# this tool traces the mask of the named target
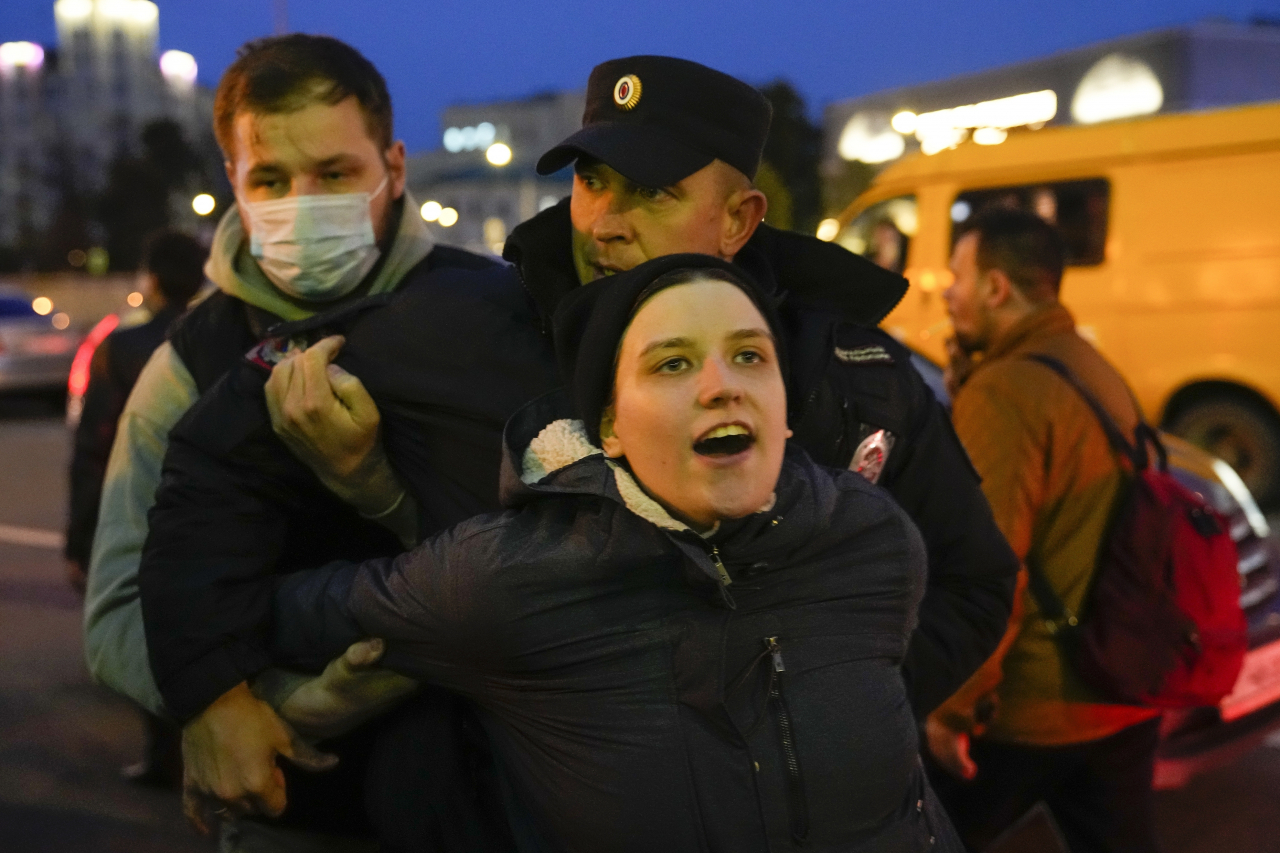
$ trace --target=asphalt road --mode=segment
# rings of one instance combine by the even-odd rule
[[[0,399],[0,853],[206,852],[214,847],[193,834],[182,820],[176,795],[137,787],[120,780],[119,767],[139,757],[143,735],[139,719],[127,702],[91,683],[83,662],[80,635],[80,602],[65,584],[58,540],[65,514],[68,435],[60,419],[41,401]],[[1280,738],[1274,739],[1224,767],[1193,779],[1184,789],[1157,794],[1157,822],[1166,853],[1265,853],[1280,850]],[[1022,835],[1003,846],[1001,853],[1052,851],[1042,821],[1032,820]]]

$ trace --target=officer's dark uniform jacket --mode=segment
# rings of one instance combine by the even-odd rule
[[[771,509],[721,526],[705,540],[673,519],[598,452],[551,394],[518,413],[508,426],[503,471],[504,503],[516,509],[474,518],[432,537],[409,554],[357,564],[337,563],[282,579],[276,599],[274,636],[279,657],[317,667],[355,641],[371,635],[387,639],[386,666],[467,696],[476,703],[499,764],[534,818],[522,848],[599,853],[603,851],[916,851],[960,849],[925,780],[917,755],[916,726],[900,672],[925,580],[924,544],[906,514],[882,491],[852,472],[820,468],[793,444],[787,454]]]

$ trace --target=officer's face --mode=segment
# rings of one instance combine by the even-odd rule
[[[625,458],[644,489],[677,517],[703,530],[720,519],[741,517],[760,510],[768,501],[777,483],[787,436],[785,390],[773,341],[766,322],[749,298],[736,286],[720,281],[702,280],[661,290],[640,308],[624,336],[619,353],[614,402],[600,430],[607,455]]]
[[[956,341],[963,350],[970,353],[984,350],[989,345],[993,326],[988,303],[989,285],[986,275],[979,271],[977,256],[979,234],[970,232],[958,240],[954,249],[950,264],[954,282],[944,291],[944,297],[953,328]]]
[[[354,96],[335,104],[313,103],[293,112],[262,114],[246,111],[237,112],[233,124],[234,149],[225,166],[238,201],[251,202],[298,196],[376,191],[384,177],[389,178],[387,188],[369,203],[376,239],[381,241],[389,227],[389,205],[403,193],[405,178],[405,154],[403,142],[396,142],[384,152],[368,131],[362,110]],[[246,230],[252,226],[244,219]]]
[[[698,253],[731,259],[751,235],[764,213],[764,198],[733,168],[717,161],[668,188],[653,188],[637,185],[606,164],[583,158],[577,163],[571,201],[574,264],[581,284],[632,268],[649,259],[676,253]],[[747,192],[749,211],[740,210],[739,196]],[[734,175],[741,180],[742,187],[734,187]]]

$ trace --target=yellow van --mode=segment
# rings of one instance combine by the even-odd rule
[[[1149,419],[1207,449],[1236,468],[1264,507],[1280,508],[1280,182],[1280,103],[1106,124],[1012,132],[1002,144],[983,146],[969,142],[931,156],[915,155],[889,167],[841,216],[837,242],[905,274],[911,289],[882,325],[899,339],[938,364],[945,362],[944,342],[951,332],[940,292],[951,282],[948,264],[954,231],[976,212],[990,205],[1019,206],[1059,224],[1069,255],[1060,296],[1076,316],[1081,334],[1095,343],[1129,380]]]

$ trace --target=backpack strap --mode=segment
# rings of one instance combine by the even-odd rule
[[[1077,392],[1093,412],[1113,448],[1129,460],[1136,472],[1144,470],[1150,465],[1149,445],[1156,449],[1159,470],[1167,470],[1167,452],[1154,429],[1149,426],[1141,416],[1141,410],[1135,399],[1134,405],[1139,414],[1138,424],[1135,428],[1135,441],[1130,443],[1112,417],[1082,381],[1060,359],[1041,353],[1035,353],[1025,356],[1029,360],[1037,362],[1053,370]]]

